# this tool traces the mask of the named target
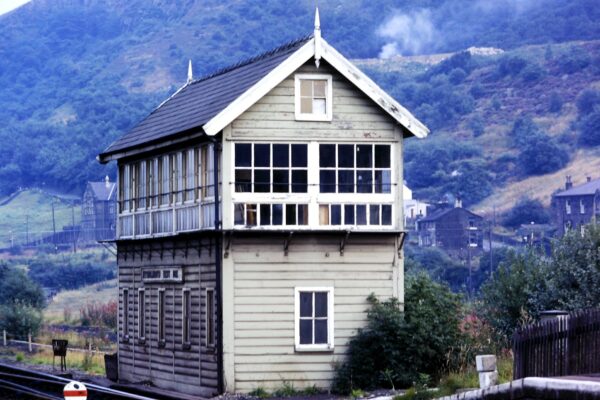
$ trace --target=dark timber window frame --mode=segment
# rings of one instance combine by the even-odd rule
[[[183,288],[182,291],[182,315],[182,348],[185,350],[189,350],[191,347],[191,324],[192,320],[191,305],[191,292],[189,288]]]
[[[210,348],[214,348],[216,343],[215,336],[216,338],[215,323],[215,307],[216,303],[215,294],[215,288],[206,288],[205,293],[206,299],[205,322],[205,343],[206,347]]]

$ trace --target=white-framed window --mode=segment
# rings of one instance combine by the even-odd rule
[[[206,340],[206,347],[214,347],[215,345],[215,306],[215,292],[213,288],[207,288],[205,292],[206,296],[206,307],[205,318]]]
[[[295,347],[296,351],[331,351],[334,347],[334,291],[333,287],[295,287]]]
[[[308,168],[308,144],[272,143],[235,143],[234,149],[235,169],[235,192],[271,193],[307,193]]]
[[[145,340],[146,335],[145,312],[146,307],[145,300],[145,289],[138,289],[138,337],[141,341]]]
[[[234,224],[246,226],[299,226],[308,225],[308,204],[284,204],[280,203],[268,204],[244,203],[236,203],[234,206]]]
[[[332,121],[332,76],[323,74],[295,74],[295,116],[296,120],[316,121]]]
[[[362,226],[366,225],[375,226],[388,226],[392,225],[392,204],[319,204],[319,225],[344,226]]]
[[[191,328],[191,295],[190,290],[186,288],[182,290],[182,345],[186,346],[190,346]]]
[[[320,193],[391,193],[391,144],[319,144],[319,173]]]
[[[584,201],[582,200],[584,199],[580,199],[579,203],[580,213],[581,214],[585,214],[586,210]]]
[[[164,288],[158,288],[158,303],[157,312],[158,322],[157,320],[158,326],[158,341],[159,346],[164,346],[166,341],[166,322],[165,313],[166,299],[165,297],[166,293]]]
[[[571,214],[571,201],[567,199],[565,202],[565,206],[566,214]]]

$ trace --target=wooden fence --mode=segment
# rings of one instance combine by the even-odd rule
[[[552,320],[531,325],[516,332],[513,337],[514,367],[513,371],[514,379],[519,379],[527,377],[545,377],[590,374],[600,372],[600,310],[590,310],[574,313]]]

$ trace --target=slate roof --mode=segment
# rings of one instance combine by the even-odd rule
[[[194,81],[182,88],[162,104],[130,131],[114,142],[100,155],[100,159],[107,156],[141,145],[160,141],[175,136],[179,133],[199,128],[205,124],[251,87],[275,68],[311,39],[312,35],[293,41],[268,52],[226,68]]]
[[[116,192],[115,188],[117,183],[109,182],[107,188],[106,182],[88,182],[93,194],[98,200],[105,201],[112,200],[115,196]]]
[[[472,215],[473,216],[481,219],[482,217],[466,209],[456,207],[458,208],[448,208],[436,211],[429,215],[419,220],[420,224],[422,222],[432,222],[436,221],[440,219],[444,216],[458,209],[462,210]]]
[[[600,179],[596,179],[586,183],[558,193],[554,196],[557,197],[575,196],[588,195],[594,195],[598,189],[600,191]]]

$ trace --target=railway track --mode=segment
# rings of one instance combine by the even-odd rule
[[[63,387],[72,380],[53,375],[24,369],[4,364],[0,364],[0,399],[4,400],[21,399],[64,400]],[[92,384],[85,383],[88,393],[88,400],[119,400],[123,399],[136,400],[156,400],[153,398],[147,397],[112,389]]]

